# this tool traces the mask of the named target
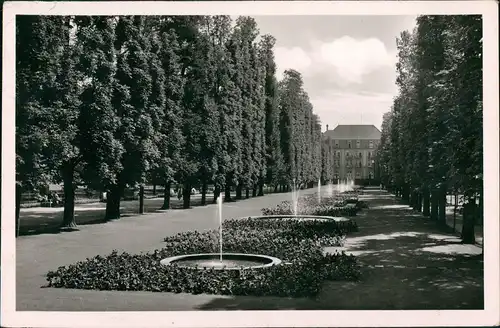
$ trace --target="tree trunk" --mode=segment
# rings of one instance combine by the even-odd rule
[[[238,200],[241,200],[242,198],[242,186],[241,181],[236,188],[236,196],[234,197]]]
[[[257,186],[254,186],[252,192],[252,197],[256,197],[257,195]]]
[[[202,187],[201,194],[202,192],[201,199],[201,204],[202,206],[206,205],[206,196],[207,190],[208,188],[206,180],[202,181]]]
[[[214,191],[214,195],[212,203],[214,204],[218,203],[217,202],[218,197],[220,197],[220,194],[221,190],[219,186],[216,186]]]
[[[144,187],[142,184],[139,188],[139,214],[144,214]]]
[[[262,179],[259,184],[258,196],[264,196],[264,183]]]
[[[77,226],[75,220],[75,193],[74,176],[74,172],[72,164],[68,163],[63,167],[63,180],[64,202],[64,208],[63,221],[61,225],[62,228],[76,228]]]
[[[250,191],[248,187],[246,187],[245,190],[245,198],[248,199],[250,195]]]
[[[432,220],[438,220],[438,196],[436,190],[432,190],[431,193],[431,209],[430,216]]]
[[[279,186],[277,185],[275,185],[274,188],[274,193],[277,193],[278,191]]]
[[[413,196],[412,205],[414,206],[412,206],[415,211],[418,211],[418,194],[416,190],[414,190],[413,192]]]
[[[453,230],[456,231],[456,218],[458,203],[458,195],[455,191],[454,200],[454,204],[453,221]]]
[[[477,220],[480,225],[484,224],[483,221],[484,211],[483,198],[483,194],[484,193],[480,192],[479,197],[479,201],[478,216],[478,220]]]
[[[163,204],[161,208],[162,210],[166,210],[170,209],[170,197],[171,182],[165,182],[164,187]]]
[[[153,187],[153,195],[156,196],[156,185],[154,182]]]
[[[22,188],[20,184],[16,183],[16,217],[15,232],[15,236],[17,237],[19,236],[20,222],[20,208],[22,193]]]
[[[462,243],[467,244],[475,244],[475,233],[474,228],[475,222],[475,218],[477,211],[475,199],[471,199],[464,205],[463,214],[463,223],[461,236],[462,238]]]
[[[107,195],[106,207],[105,218],[106,221],[113,220],[120,218],[120,210],[121,192],[121,188],[117,185],[112,185],[109,189]]]
[[[410,204],[410,192],[409,188],[407,184],[405,184],[403,188],[403,201],[404,201],[408,204]]]
[[[418,212],[422,212],[422,194],[423,193],[419,192],[417,194],[417,210]]]
[[[190,207],[191,186],[187,181],[184,185],[182,193],[183,195],[183,208],[185,209],[189,209]]]
[[[423,215],[425,216],[429,216],[430,214],[430,199],[429,190],[426,188],[424,188],[422,197],[423,199]]]
[[[232,201],[231,196],[231,184],[227,182],[225,186],[225,195],[224,202],[230,202]]]
[[[446,189],[444,188],[440,188],[438,192],[438,198],[439,196],[438,203],[438,220],[439,224],[445,226],[446,224],[446,202],[447,204]]]

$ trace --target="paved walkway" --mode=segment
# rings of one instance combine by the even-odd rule
[[[158,200],[147,200],[146,206],[149,213],[141,216],[131,214],[137,207],[137,202],[122,202],[126,215],[119,220],[106,223],[79,226],[81,231],[23,236],[18,238],[16,259],[17,265],[17,310],[59,310],[63,311],[74,310],[132,310],[137,309],[160,310],[188,310],[218,296],[173,295],[133,292],[128,293],[41,288],[46,283],[44,275],[50,270],[84,260],[97,254],[106,255],[115,250],[136,253],[151,251],[163,247],[163,237],[185,231],[215,229],[218,225],[218,219],[216,205],[195,207],[187,210],[181,209],[153,212],[153,208],[158,208]],[[261,208],[274,206],[282,201],[291,199],[291,193],[277,193],[224,204],[223,218],[243,217],[261,214]],[[79,214],[91,221],[90,215],[94,215],[98,220],[104,213],[101,205],[80,206]],[[47,221],[46,216],[52,218],[56,215],[63,215],[56,209],[42,209],[42,211],[26,210],[31,216],[30,221],[37,218],[43,222]],[[315,193],[317,189],[301,190],[300,195]]]
[[[228,297],[224,296],[139,292],[110,292],[44,288],[39,287],[45,283],[44,274],[48,271],[99,254],[109,254],[113,249],[124,250],[134,253],[160,248],[165,235],[193,229],[202,230],[216,227],[215,207],[211,205],[205,207],[128,217],[115,222],[84,227],[81,231],[68,233],[22,237],[17,240],[17,310],[88,311],[161,311],[174,310],[289,309],[464,309],[483,307],[483,265],[480,247],[460,245],[455,235],[440,233],[435,224],[397,201],[394,197],[383,191],[369,190],[364,197],[371,207],[356,218],[360,231],[348,237],[344,250],[358,255],[362,268],[363,278],[358,283],[326,282],[322,293],[315,299],[291,299],[272,297]],[[273,206],[283,200],[290,198],[290,194],[275,194],[225,205],[224,218],[257,215],[262,207]],[[313,193],[317,189],[310,189],[303,193]]]

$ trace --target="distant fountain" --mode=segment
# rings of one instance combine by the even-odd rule
[[[218,205],[219,226],[219,245],[220,261],[222,264],[223,258],[222,254],[223,252],[223,236],[222,231],[223,233],[222,218],[222,205],[223,201],[222,197],[218,197],[217,201]]]
[[[321,202],[321,181],[319,178],[318,183],[318,197],[317,195],[318,199],[318,204],[322,203]]]
[[[292,204],[294,216],[298,214],[298,207],[299,193],[299,189],[298,187],[297,189],[295,177],[293,180],[292,191]]]
[[[343,193],[345,190],[345,185],[344,180],[340,181],[339,179],[338,188],[339,193]]]
[[[330,197],[334,196],[333,195],[334,190],[331,181],[330,181],[327,187],[327,195]]]

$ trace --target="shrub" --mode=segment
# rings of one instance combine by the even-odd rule
[[[316,195],[311,195],[299,198],[297,206],[297,213],[305,215],[332,216],[335,217],[356,216],[357,212],[364,207],[358,206],[354,207],[346,207],[347,203],[358,204],[358,192],[352,191],[335,195],[331,197],[325,197],[321,198],[321,202],[319,204]],[[284,201],[273,208],[264,208],[261,210],[263,215],[289,215],[293,214],[293,207],[291,202],[287,201]]]
[[[313,207],[299,206],[298,214],[309,215],[327,216],[338,217],[350,217],[355,216],[360,209],[356,207],[348,207],[344,206],[340,207],[329,205],[323,205],[317,205]],[[292,215],[293,213],[292,206],[285,202],[273,208],[264,208],[261,210],[263,215],[269,216],[272,215]]]
[[[298,239],[303,239],[307,238],[312,239],[323,236],[338,236],[357,231],[357,226],[355,222],[351,220],[347,221],[338,221],[330,220],[326,221],[322,220],[293,220],[275,219],[253,218],[249,218],[244,220],[239,220],[233,219],[224,221],[223,226],[223,231],[227,231],[224,229],[230,229],[231,233],[235,230],[239,232],[248,230],[249,229],[256,229],[260,231],[264,230],[281,231],[281,234],[292,236]]]
[[[323,256],[319,246],[309,241],[296,244],[284,250],[289,241],[277,240],[272,242],[268,242],[262,251],[267,251],[273,255],[286,254],[294,257],[288,259],[290,263],[265,269],[247,270],[219,270],[207,269],[197,270],[179,267],[175,265],[167,266],[160,265],[160,260],[166,257],[174,255],[163,250],[158,250],[152,253],[136,255],[125,253],[119,254],[115,251],[105,257],[99,256],[65,267],[61,267],[47,274],[48,286],[81,289],[114,290],[123,290],[186,293],[201,294],[199,293],[230,295],[242,295],[296,297],[315,296],[320,291],[323,280],[344,280],[343,273],[349,273],[345,276],[350,280],[357,280],[360,274],[353,256],[351,260],[344,260],[347,256],[343,254]]]
[[[264,269],[226,270],[202,269],[198,270],[179,267],[175,265],[164,266],[159,263],[161,259],[175,255],[201,253],[212,253],[218,251],[218,231],[213,230],[202,232],[195,231],[185,232],[166,237],[164,248],[150,253],[134,255],[114,251],[108,256],[98,256],[47,273],[48,287],[55,287],[106,290],[126,290],[186,293],[197,294],[201,293],[231,295],[263,295],[289,297],[303,297],[316,295],[320,290],[324,280],[358,280],[359,270],[355,257],[342,254],[323,254],[323,246],[341,246],[345,232],[351,231],[353,226],[344,226],[334,221],[306,221],[245,219],[225,221],[223,225],[223,252],[264,254],[277,257],[284,261],[282,265]]]

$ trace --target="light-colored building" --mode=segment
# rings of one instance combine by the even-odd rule
[[[359,182],[371,180],[375,179],[375,155],[376,149],[380,143],[381,133],[374,125],[339,125],[332,130],[328,130],[328,124],[324,133],[324,138],[328,140],[334,153],[334,175],[336,179],[354,179]]]

